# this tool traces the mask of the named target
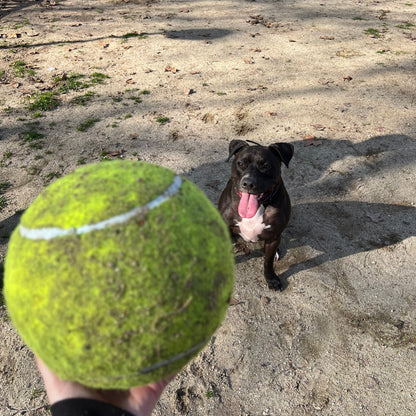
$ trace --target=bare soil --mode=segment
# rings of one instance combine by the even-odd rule
[[[203,352],[171,382],[154,411],[154,415],[295,415],[391,415],[412,416],[416,414],[416,207],[416,110],[416,3],[411,0],[340,0],[109,1],[0,1],[0,264],[4,261],[9,236],[21,214],[48,183],[82,165],[104,159],[141,159],[168,167],[195,182],[215,204],[229,176],[230,164],[226,162],[229,141],[237,137],[265,144],[281,141],[295,144],[295,156],[283,176],[293,204],[293,216],[283,239],[277,269],[289,284],[284,293],[269,290],[262,276],[261,248],[253,246],[250,254],[236,253],[237,268],[234,299],[224,322]],[[49,414],[44,388],[29,349],[22,343],[9,321],[5,306],[0,306],[0,415],[41,415]]]

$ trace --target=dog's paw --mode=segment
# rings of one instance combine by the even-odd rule
[[[283,286],[280,280],[276,275],[273,279],[266,279],[268,286],[268,288],[272,290],[281,291],[283,290]]]

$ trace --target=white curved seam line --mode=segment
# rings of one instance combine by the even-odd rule
[[[96,382],[102,380],[110,380],[123,379],[135,377],[142,374],[146,374],[158,369],[166,366],[187,356],[192,354],[200,349],[205,345],[206,345],[210,338],[209,338],[198,344],[183,352],[173,356],[172,357],[154,364],[145,368],[129,374],[109,377],[105,377],[97,379],[91,380]]]
[[[77,228],[74,227],[67,229],[55,227],[33,228],[28,228],[21,225],[19,228],[20,235],[25,238],[32,240],[49,240],[54,238],[77,234],[79,235],[98,230],[101,230],[115,225],[124,223],[136,216],[157,207],[178,192],[182,184],[182,179],[176,175],[171,185],[166,189],[164,193],[160,195],[153,200],[142,206],[138,206],[127,212],[93,224],[84,225]]]
[[[153,365],[140,370],[140,374],[145,374],[160,368],[166,366],[187,356],[193,353],[201,348],[206,344],[208,340],[203,341],[203,342],[196,345],[184,352],[178,354],[168,359],[162,361]]]

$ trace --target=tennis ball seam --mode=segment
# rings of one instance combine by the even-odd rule
[[[169,358],[151,365],[142,369],[129,374],[120,375],[116,376],[108,377],[95,378],[91,380],[95,383],[102,381],[107,381],[123,379],[134,377],[141,373],[141,375],[150,373],[155,370],[159,369],[180,360],[193,354],[197,352],[207,344],[211,338],[210,336],[203,341],[193,346],[187,350],[177,354]]]
[[[69,236],[75,234],[79,235],[99,230],[105,229],[105,228],[124,223],[136,216],[143,215],[150,210],[157,207],[177,193],[181,187],[183,182],[180,176],[175,176],[171,185],[161,194],[151,201],[144,205],[138,206],[127,212],[112,217],[97,223],[89,224],[78,227],[66,228],[52,227],[34,228],[30,228],[20,225],[19,230],[21,236],[30,240],[50,240],[59,237]]]

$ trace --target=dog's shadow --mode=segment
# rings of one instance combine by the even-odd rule
[[[327,262],[359,253],[378,249],[392,247],[408,238],[416,235],[416,209],[410,206],[352,201],[340,201],[338,202],[319,202],[299,204],[293,207],[291,223],[285,231],[284,240],[286,244],[284,252],[294,252],[289,258],[281,256],[281,260],[276,265],[276,271],[284,270],[280,275],[281,279],[287,283],[287,279],[295,273],[315,267]]]

